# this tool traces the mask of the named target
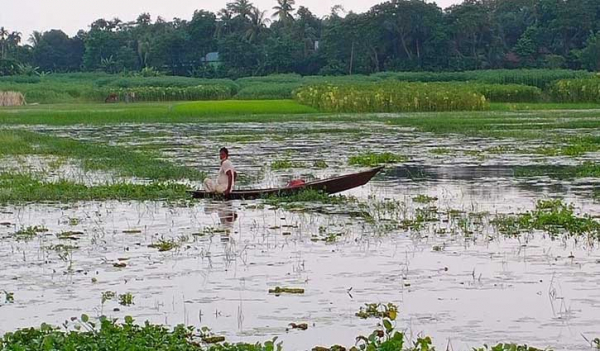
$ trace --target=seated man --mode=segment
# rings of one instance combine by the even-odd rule
[[[230,194],[234,187],[236,175],[234,167],[232,163],[229,159],[229,153],[227,148],[221,148],[220,151],[221,166],[216,181],[212,179],[205,179],[204,184],[204,190],[209,192],[222,194],[226,196]]]

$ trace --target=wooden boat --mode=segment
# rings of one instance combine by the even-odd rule
[[[301,185],[293,187],[276,188],[252,190],[241,190],[231,192],[227,198],[231,200],[246,199],[255,199],[263,197],[276,196],[289,196],[304,190],[311,190],[322,191],[328,194],[334,194],[358,187],[364,185],[370,181],[370,180],[385,167],[378,167],[367,171],[351,174],[305,183]],[[222,194],[212,193],[204,191],[193,191],[191,193],[194,198],[225,198]]]

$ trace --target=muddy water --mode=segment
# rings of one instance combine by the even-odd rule
[[[553,238],[541,231],[510,238],[499,235],[488,223],[494,215],[532,210],[537,200],[558,197],[574,204],[578,212],[600,216],[600,205],[589,197],[598,180],[557,181],[542,177],[520,180],[513,178],[513,166],[569,165],[577,159],[521,154],[467,153],[495,147],[529,147],[513,141],[451,137],[442,138],[406,129],[388,129],[382,135],[382,125],[367,123],[347,126],[348,130],[335,133],[318,133],[336,126],[320,123],[307,133],[285,136],[306,126],[302,124],[279,124],[263,136],[263,125],[226,125],[208,130],[193,126],[153,126],[93,129],[42,129],[46,132],[89,140],[110,140],[126,148],[152,145],[176,162],[212,170],[213,151],[224,143],[223,136],[233,133],[253,135],[242,142],[228,141],[240,170],[249,174],[249,182],[265,185],[278,184],[300,175],[318,177],[355,171],[347,165],[347,157],[366,149],[383,149],[408,155],[411,162],[390,168],[366,186],[347,193],[369,205],[377,223],[371,224],[343,213],[351,211],[352,203],[325,211],[285,211],[257,202],[192,202],[188,207],[162,203],[112,202],[10,206],[0,207],[0,254],[2,290],[14,292],[15,303],[5,303],[0,293],[0,333],[45,322],[57,324],[82,313],[120,317],[131,315],[138,319],[173,325],[210,326],[214,332],[233,341],[262,341],[277,336],[289,350],[304,350],[316,345],[353,344],[356,336],[368,334],[378,325],[376,319],[362,320],[353,315],[367,302],[397,303],[400,312],[397,327],[411,337],[429,334],[440,349],[466,350],[486,343],[517,342],[561,350],[590,349],[582,334],[591,339],[599,337],[600,313],[600,253],[596,242],[563,237]],[[428,207],[412,200],[418,194],[436,197],[437,218],[421,231],[385,227],[386,220],[412,218],[416,210]],[[134,294],[134,306],[122,306],[116,301],[101,302],[101,293],[107,291]],[[275,171],[267,167],[273,159],[301,160],[305,167]],[[181,247],[164,253],[147,246],[162,239],[178,241]],[[30,226],[43,226],[49,230],[27,239],[13,235],[17,230]],[[276,296],[267,293],[276,286],[305,288],[305,294]],[[309,322],[308,331],[286,331],[289,323]],[[443,215],[450,210],[465,213],[462,222]],[[443,157],[429,152],[439,147],[454,150]],[[324,160],[330,167],[322,171],[312,166],[315,160]],[[56,235],[65,232],[82,232],[62,241]],[[390,211],[375,210],[381,203],[394,203]],[[321,240],[333,233],[333,242]],[[113,267],[118,262],[127,264],[125,268]],[[77,246],[66,250],[57,244]]]

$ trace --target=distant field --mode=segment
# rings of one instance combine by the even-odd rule
[[[598,80],[591,72],[566,70],[535,69],[531,70],[487,70],[460,72],[383,72],[367,76],[362,75],[342,76],[302,76],[295,74],[284,74],[242,78],[237,80],[225,79],[208,79],[171,76],[149,77],[114,75],[103,73],[82,73],[52,74],[45,76],[10,76],[0,77],[0,91],[15,91],[23,93],[28,103],[54,104],[67,103],[103,103],[108,96],[115,96],[120,101],[186,101],[235,99],[244,100],[257,100],[292,99],[294,91],[302,87],[329,84],[337,86],[388,83],[435,83],[445,82],[459,89],[467,88],[481,92],[493,102],[533,102],[543,99],[558,99],[565,102],[588,102],[595,97],[581,93],[581,87],[596,86]],[[508,85],[519,85],[522,91],[517,92]],[[554,87],[558,81],[572,82],[563,84],[558,88]],[[570,88],[579,93],[570,95]]]
[[[0,109],[0,124],[46,124],[57,125],[90,124],[141,123],[182,123],[203,122],[207,123],[233,120],[244,121],[259,121],[304,119],[295,115],[315,114],[317,111],[313,108],[305,106],[291,100],[276,100],[248,101],[229,100],[225,101],[211,101],[187,103],[148,103],[126,104],[65,104],[30,106]]]

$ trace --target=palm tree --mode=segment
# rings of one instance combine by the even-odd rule
[[[6,59],[6,52],[7,40],[6,40],[9,34],[8,30],[5,29],[5,27],[0,27],[0,58],[4,59],[5,57]]]
[[[273,10],[277,10],[276,11],[273,15],[273,17],[278,17],[281,22],[284,22],[293,21],[293,18],[292,13],[294,10],[293,5],[295,5],[295,0],[277,0],[278,4],[278,6],[273,7]]]
[[[215,38],[219,39],[226,35],[230,33],[231,22],[233,18],[232,12],[226,8],[220,10],[217,14],[219,18],[216,24],[216,29],[214,34]]]
[[[21,42],[22,38],[22,33],[20,32],[14,31],[8,35],[7,40],[12,47],[14,47],[18,46]]]
[[[38,46],[41,43],[43,35],[40,31],[33,31],[28,40],[32,45],[34,47]]]
[[[226,5],[227,9],[231,12],[237,15],[236,17],[249,18],[251,14],[253,7],[252,3],[248,0],[236,0],[233,2],[231,2]]]
[[[246,39],[250,42],[254,42],[263,31],[270,20],[265,18],[266,11],[261,11],[255,7],[252,11],[250,15],[250,25],[245,34]]]

